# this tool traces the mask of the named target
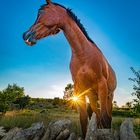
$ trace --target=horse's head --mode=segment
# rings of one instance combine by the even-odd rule
[[[66,13],[65,9],[58,5],[50,2],[50,0],[46,0],[47,2],[48,3],[44,5],[39,9],[36,21],[35,22],[30,28],[30,29],[23,34],[23,38],[27,44],[31,46],[35,44],[36,44],[37,40],[41,39],[42,38],[50,35],[54,35],[58,33],[61,30],[63,21],[64,20],[64,16]]]

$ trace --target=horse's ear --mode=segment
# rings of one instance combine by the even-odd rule
[[[47,4],[50,4],[51,2],[51,0],[46,0]]]

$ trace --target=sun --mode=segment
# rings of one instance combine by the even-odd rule
[[[74,96],[73,98],[72,96],[72,100],[76,102],[78,101],[78,97]]]

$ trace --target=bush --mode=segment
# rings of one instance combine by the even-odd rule
[[[137,113],[140,113],[140,70],[136,71],[132,66],[131,69],[135,77],[133,78],[129,78],[129,80],[130,80],[134,83],[133,87],[134,93],[133,91],[132,96],[135,96],[135,99],[133,100],[134,102],[134,108]]]
[[[8,109],[8,104],[5,102],[0,102],[0,112],[5,113],[6,113],[6,112]]]
[[[20,109],[24,109],[29,103],[30,101],[30,97],[28,95],[23,97],[18,98],[15,102],[17,104],[19,104],[20,108]]]
[[[131,110],[114,110],[112,111],[112,115],[115,116],[128,117],[139,117],[139,113],[138,115],[133,109]]]
[[[11,108],[11,110],[14,106],[14,110],[16,106],[19,105],[20,109],[23,109],[29,102],[29,98],[30,100],[29,96],[25,96],[24,92],[24,88],[19,86],[15,84],[12,85],[8,84],[7,88],[6,88],[2,91],[0,91],[0,112],[1,112],[5,113],[7,110]]]

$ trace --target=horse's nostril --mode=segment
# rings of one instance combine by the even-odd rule
[[[34,38],[34,34],[36,33],[32,32],[26,32],[24,33],[23,34],[23,38],[26,44],[30,46],[34,45],[35,43],[36,45],[36,39]]]

